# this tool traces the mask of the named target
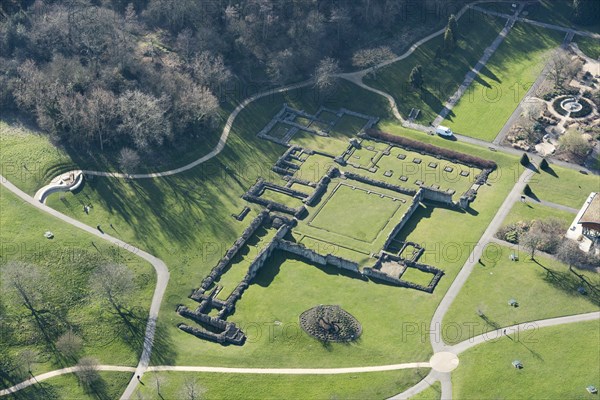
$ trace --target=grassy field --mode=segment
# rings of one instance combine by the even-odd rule
[[[542,171],[533,177],[529,184],[532,190],[534,195],[540,199],[571,207],[576,209],[580,209],[590,193],[599,190],[598,183],[598,176],[592,175],[586,175],[574,170],[551,165],[551,172]]]
[[[460,366],[452,373],[453,389],[453,397],[460,399],[485,398],[512,398],[585,399],[597,397],[586,392],[587,385],[600,386],[600,325],[598,321],[591,321],[539,329],[527,334],[522,334],[515,341],[507,338],[482,344],[460,355]],[[516,359],[523,363],[524,368],[518,371],[510,364]]]
[[[574,40],[577,44],[580,49],[589,57],[596,59],[600,58],[600,40],[588,37],[581,36],[577,36]]]
[[[203,394],[202,399],[280,399],[284,398],[323,399],[379,399],[388,398],[399,393],[418,382],[428,371],[416,369],[395,371],[391,372],[316,376],[312,375],[297,376],[289,375],[255,375],[169,372],[147,373],[144,380],[147,384],[138,387],[138,393],[145,398],[159,398],[156,384],[157,376],[160,384],[160,393],[164,399],[185,398],[185,382],[194,382]]]
[[[402,115],[406,118],[413,107],[421,110],[418,122],[426,124],[434,120],[437,115],[442,109],[443,105],[462,83],[466,74],[477,62],[487,47],[491,44],[502,28],[504,21],[477,12],[467,13],[458,21],[461,38],[458,43],[458,47],[449,58],[436,62],[434,60],[436,49],[442,45],[443,38],[439,36],[419,47],[415,52],[405,59],[392,64],[379,70],[376,76],[365,79],[366,84],[389,93],[393,96]],[[408,85],[408,78],[411,71],[416,65],[423,65],[424,87],[423,91],[415,91]]]
[[[507,225],[513,223],[521,221],[546,220],[549,218],[555,218],[561,220],[564,224],[566,230],[575,217],[576,214],[546,206],[536,203],[532,201],[528,201],[527,203],[518,202],[514,204],[510,212],[503,222],[503,225]]]
[[[489,141],[495,138],[515,109],[529,88],[541,72],[548,57],[550,51],[561,43],[563,35],[555,32],[523,23],[517,23],[480,73],[479,78],[474,81],[443,123],[455,132]]]
[[[0,224],[2,228],[0,232],[0,274],[8,261],[22,261],[36,265],[40,270],[41,277],[36,289],[40,302],[36,307],[39,311],[37,320],[18,300],[13,300],[7,291],[0,292],[0,302],[5,319],[0,332],[0,349],[8,349],[9,356],[18,358],[26,349],[37,352],[36,362],[32,363],[32,372],[36,374],[74,364],[75,360],[63,356],[55,349],[54,342],[60,334],[70,329],[84,340],[81,355],[97,358],[101,363],[133,366],[137,364],[143,338],[150,299],[154,289],[155,275],[152,267],[128,252],[110,245],[30,206],[0,186]],[[89,277],[98,264],[113,262],[125,264],[135,273],[134,288],[125,305],[132,315],[120,317],[110,305],[104,303],[102,299],[90,295]],[[9,386],[20,380],[20,376],[11,382],[8,376],[2,375],[0,382],[1,386]],[[50,229],[55,237],[51,240],[44,238],[43,233]]]
[[[52,378],[41,382],[5,397],[6,399],[15,400],[69,400],[116,399],[120,397],[131,378],[131,373],[113,372],[99,372],[100,379],[95,385],[94,390],[87,390],[81,386],[77,378],[74,374],[68,374]]]
[[[530,260],[527,252],[517,252],[520,259],[517,263],[509,260],[511,249],[493,244],[482,261],[485,265],[476,266],[465,285],[454,301],[443,321],[442,331],[448,343],[456,343],[487,331],[518,323],[567,315],[596,311],[600,309],[600,292],[593,293],[588,289],[589,295],[578,294],[577,287],[585,286],[564,264],[537,254],[536,261]],[[583,272],[599,291],[600,289],[600,278],[597,273]],[[510,299],[516,299],[520,307],[512,307],[507,304]],[[479,317],[478,312],[484,314]]]
[[[326,349],[310,338],[299,336],[297,341],[276,336],[273,343],[265,336],[242,347],[232,346],[226,347],[200,340],[177,329],[176,324],[183,320],[173,311],[178,303],[195,304],[186,298],[246,227],[257,208],[241,224],[232,218],[246,203],[239,198],[258,176],[277,182],[270,168],[285,148],[256,138],[256,134],[285,103],[314,113],[321,104],[333,108],[343,107],[384,118],[384,130],[496,160],[502,169],[517,165],[516,159],[463,143],[446,141],[402,128],[389,122],[385,99],[346,83],[341,83],[335,98],[317,98],[305,89],[264,98],[252,104],[237,117],[224,151],[215,159],[188,172],[165,178],[127,182],[120,180],[100,178],[89,180],[79,192],[50,197],[48,204],[91,225],[112,223],[116,229],[115,235],[156,255],[167,263],[171,275],[158,323],[161,341],[153,350],[153,364],[206,365],[239,366],[338,366],[369,365],[426,360],[432,354],[429,345],[416,338],[403,342],[398,341],[398,332],[388,328],[401,315],[411,321],[427,324],[438,303],[468,256],[469,244],[477,241],[514,183],[512,174],[492,177],[489,186],[483,187],[472,209],[464,213],[442,208],[423,209],[406,228],[406,236],[425,244],[430,262],[446,272],[433,295],[345,277],[293,260],[275,262],[264,271],[263,284],[252,285],[237,306],[237,311],[230,319],[247,327],[252,323],[263,324],[266,331],[277,321],[295,323],[299,312],[320,303],[340,304],[356,315],[363,324],[364,336],[359,342],[350,346],[336,345]],[[306,180],[312,172],[318,180],[332,162],[331,158],[311,156],[301,169]],[[456,257],[443,257],[445,244],[449,240],[465,249]],[[83,214],[82,203],[93,205],[90,215]],[[456,226],[471,227],[457,233]],[[257,335],[249,330],[249,338]],[[318,390],[327,389],[324,383]],[[269,281],[269,270],[274,279]],[[280,268],[281,274],[273,273]]]
[[[441,385],[438,381],[420,393],[410,398],[412,400],[440,400],[441,398]]]
[[[368,242],[373,241],[391,218],[401,208],[402,203],[386,196],[382,197],[376,193],[370,193],[361,189],[354,189],[350,186],[342,184],[335,188],[323,207],[314,216],[310,223],[313,226]]]

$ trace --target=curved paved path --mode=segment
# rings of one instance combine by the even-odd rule
[[[408,363],[378,366],[337,368],[247,368],[225,367],[193,366],[156,366],[148,367],[145,371],[152,372],[159,372],[163,371],[182,372],[218,373],[237,374],[255,374],[278,375],[328,375],[393,371],[406,369],[425,368],[430,368],[429,362],[416,362],[414,363]],[[41,374],[33,377],[9,388],[0,390],[0,396],[11,394],[42,381],[55,377],[76,372],[80,369],[76,366],[61,369]],[[137,368],[124,366],[99,365],[97,370],[102,371],[129,372],[137,373]]]
[[[363,367],[329,368],[247,368],[196,366],[153,366],[146,368],[147,372],[160,372],[164,371],[179,372],[219,373],[238,374],[298,375],[332,375],[341,374],[378,372],[431,367],[430,362],[409,363]],[[565,324],[596,320],[600,320],[600,312],[593,312],[584,314],[534,321],[506,327],[471,338],[450,347],[452,353],[459,354],[477,345],[502,337],[504,328],[512,333]],[[0,390],[0,396],[11,394],[42,381],[63,375],[76,372],[80,369],[75,366],[40,374],[6,389]],[[436,381],[444,381],[450,378],[450,374],[433,370],[419,383],[399,395],[392,397],[392,399],[405,399],[424,390]],[[99,365],[98,371],[128,372],[135,373],[138,368],[125,366]],[[448,398],[442,391],[442,398]]]
[[[151,263],[157,272],[157,284],[151,305],[142,355],[134,375],[122,397],[126,399],[130,397],[138,383],[135,375],[141,376],[148,368],[154,336],[156,321],[169,276],[168,270],[165,264],[159,259],[107,234],[102,234],[94,229],[80,222],[38,202],[7,181],[4,177],[0,176],[1,184],[32,205],[90,233],[107,240],[145,259]],[[116,178],[139,179],[154,178],[172,175],[189,170],[217,156],[224,148],[230,133],[234,121],[237,116],[249,103],[271,94],[283,92],[307,86],[313,83],[313,79],[256,94],[248,98],[238,105],[227,119],[218,143],[212,151],[187,165],[171,170],[160,172],[141,174],[131,174],[84,170],[83,174]],[[350,73],[337,74],[337,77],[348,80],[363,88],[379,94],[387,98],[395,117],[407,126],[427,132],[431,132],[431,128],[415,124],[409,124],[403,119],[392,96],[382,91],[369,87],[362,82],[362,78],[368,73],[374,70],[404,59],[414,52],[419,46],[435,37],[444,33],[444,28],[416,42],[402,55],[384,62],[372,68]],[[562,30],[590,37],[600,37],[599,35],[535,21],[519,17],[518,20],[543,26],[548,28]],[[464,6],[456,15],[458,19],[470,8],[478,4],[494,2],[505,2],[509,3],[513,0],[480,0]],[[481,140],[460,135],[456,135],[459,140],[484,147],[489,147],[490,143]],[[448,393],[449,378],[443,374],[439,374],[438,380],[448,384],[442,386],[442,393]],[[509,153],[522,153],[511,148],[499,147],[503,151]],[[569,168],[582,169],[581,167],[566,163],[556,162]],[[445,310],[439,314],[436,309],[437,319],[441,321]],[[483,251],[477,247],[474,251],[472,256]],[[486,10],[480,10],[485,13],[493,14],[493,12]]]
[[[148,321],[146,327],[143,349],[137,368],[135,370],[135,375],[142,375],[148,366],[150,359],[153,344],[156,325],[161,303],[166,289],[169,278],[169,272],[167,266],[163,261],[144,251],[121,240],[99,231],[75,219],[61,213],[53,209],[38,201],[21,190],[0,175],[0,184],[29,204],[63,221],[128,251],[150,263],[156,271],[157,281],[149,311]],[[130,397],[137,384],[137,379],[132,379],[127,388],[123,396],[126,398]]]

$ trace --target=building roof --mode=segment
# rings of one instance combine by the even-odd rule
[[[578,223],[581,224],[595,224],[600,225],[600,196],[597,192],[587,206],[587,209],[585,210]]]

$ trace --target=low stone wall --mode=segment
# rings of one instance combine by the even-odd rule
[[[411,204],[402,216],[400,220],[393,230],[389,233],[383,246],[383,250],[387,249],[390,244],[396,236],[404,226],[410,219],[416,210],[419,206],[419,202],[421,201],[423,192],[421,188],[414,196]]]
[[[424,186],[421,187],[422,197],[423,200],[428,200],[437,202],[452,206],[457,205],[453,200],[453,194],[445,191]]]
[[[380,181],[361,175],[346,171],[342,172],[342,176],[348,179],[353,180],[364,183],[374,186],[390,190],[410,196],[414,196],[418,191],[414,189],[411,189],[381,181]]]
[[[313,250],[308,248],[301,244],[291,242],[284,240],[278,240],[278,249],[294,254],[311,262],[322,266],[329,265],[334,266],[338,268],[347,270],[355,273],[360,274],[359,265],[352,261],[336,256],[330,254],[322,255]]]
[[[305,204],[309,206],[313,206],[318,203],[320,199],[323,194],[327,189],[329,184],[333,178],[339,175],[339,171],[336,167],[331,167],[328,171],[326,175],[323,176],[317,184],[315,189],[311,195],[304,200]]]
[[[204,278],[201,284],[201,288],[203,291],[209,288],[213,283],[223,272],[223,271],[229,264],[233,258],[246,243],[247,241],[263,223],[270,213],[266,210],[263,210],[250,224],[244,231],[242,234],[230,248],[219,262],[211,271],[208,276]]]

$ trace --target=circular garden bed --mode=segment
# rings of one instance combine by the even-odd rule
[[[337,305],[320,305],[303,312],[300,316],[300,325],[305,332],[323,342],[348,342],[356,340],[362,334],[362,327],[357,319]]]
[[[563,103],[569,99],[573,98],[573,102],[575,102],[581,105],[581,107],[579,110],[571,112],[569,116],[571,118],[582,118],[587,116],[592,113],[593,107],[591,103],[586,99],[582,97],[576,100],[572,96],[559,96],[552,101],[552,105],[553,109],[561,115],[566,116],[570,113],[563,107]]]

